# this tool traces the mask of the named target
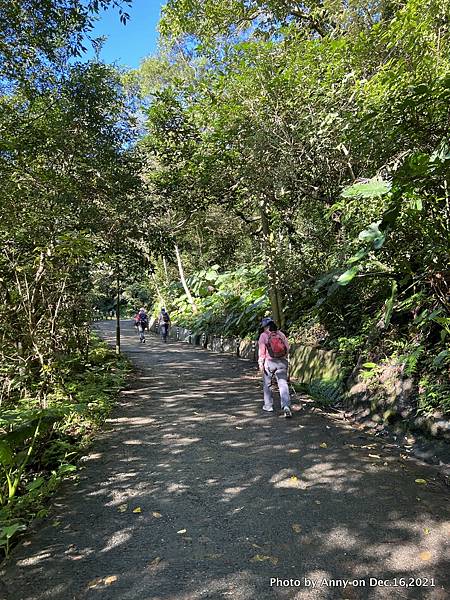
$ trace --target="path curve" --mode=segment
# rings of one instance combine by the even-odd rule
[[[362,599],[445,598],[450,585],[447,541],[450,529],[446,490],[439,484],[431,467],[403,459],[399,452],[337,420],[309,411],[298,412],[292,420],[261,415],[261,392],[252,363],[229,356],[215,354],[181,343],[163,344],[153,336],[140,346],[130,324],[123,323],[123,350],[139,370],[85,460],[78,484],[66,482],[57,496],[51,516],[17,548],[0,574],[3,597],[9,600],[177,600]],[[102,335],[112,343],[114,335],[114,321],[100,323]],[[399,586],[374,585],[373,577]],[[282,586],[271,585],[271,578],[281,580]],[[415,479],[427,479],[428,485],[416,484]]]

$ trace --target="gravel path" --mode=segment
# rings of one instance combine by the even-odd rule
[[[447,492],[432,468],[401,457],[401,451],[348,426],[344,421],[304,409],[292,419],[261,415],[261,390],[251,363],[179,343],[163,344],[154,336],[141,346],[130,326],[124,323],[123,350],[139,370],[84,462],[78,483],[68,482],[62,486],[50,515],[15,551],[0,573],[2,596],[8,600],[173,600],[360,599],[447,598],[450,587],[448,544],[450,529]],[[114,322],[100,324],[104,338],[113,341]],[[373,585],[374,578],[399,587]],[[416,483],[415,479],[426,479],[426,485]]]

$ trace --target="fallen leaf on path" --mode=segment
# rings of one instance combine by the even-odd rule
[[[298,477],[296,476],[291,476],[290,479],[290,481],[295,482],[299,481],[298,480]]]
[[[427,484],[427,480],[418,478],[419,479],[415,479],[415,483],[421,485],[425,485]]]
[[[159,519],[160,518],[162,518],[162,514],[158,512],[152,512],[152,516]]]
[[[244,428],[242,427],[236,426],[235,428],[239,430],[242,430]]]
[[[262,555],[258,554],[256,555],[250,559],[250,562],[263,562],[268,561],[272,563],[274,565],[278,564],[279,560],[277,557],[266,555]]]
[[[149,563],[147,568],[151,570],[154,570],[162,560],[161,557],[157,556]]]
[[[126,512],[128,507],[128,505],[126,504],[122,504],[124,505],[119,505],[117,510],[122,513]]]
[[[432,556],[432,553],[429,551],[424,551],[419,554],[419,558],[423,561],[427,561],[431,560]]]
[[[250,559],[250,562],[263,562],[270,559],[270,556],[257,554]]]
[[[110,585],[116,581],[117,581],[118,577],[116,575],[112,575],[104,578],[98,578],[93,580],[88,583],[87,587],[91,589],[97,587],[101,585]]]
[[[287,452],[292,453],[298,453],[301,451],[298,449],[291,449]]]
[[[261,546],[255,543],[252,543],[252,547],[257,548],[261,548]]]
[[[425,535],[429,535],[430,533],[430,532],[429,528],[424,528],[424,531]]]
[[[134,509],[133,512],[134,513],[141,513],[142,511],[140,507],[138,507]]]
[[[176,532],[179,534],[183,534],[186,533],[187,530],[186,529],[182,529]]]
[[[321,501],[317,500],[315,500],[315,503],[318,505],[322,504],[321,503]]]
[[[381,459],[381,456],[376,454],[369,454],[367,455],[371,458]]]
[[[328,447],[327,443],[323,442],[320,444],[320,448],[326,448]]]
[[[292,523],[292,528],[295,533],[300,533],[302,529],[301,525],[296,523],[294,523],[293,525]]]
[[[57,520],[56,520],[52,522],[52,526],[54,527],[58,527],[61,523],[61,521]]]

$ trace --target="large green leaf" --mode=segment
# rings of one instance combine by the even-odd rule
[[[337,283],[342,286],[344,286],[354,279],[358,272],[360,267],[358,266],[353,266],[342,274],[337,280]]]
[[[389,192],[391,188],[391,183],[383,180],[382,178],[376,177],[363,182],[356,183],[346,188],[342,191],[341,196],[345,198],[370,198],[381,197]]]
[[[0,440],[0,464],[4,467],[6,467],[10,466],[13,462],[13,454],[11,449],[8,443],[4,440]]]
[[[358,262],[368,254],[368,251],[363,249],[361,249],[347,261],[348,262],[346,263],[350,265]]]
[[[450,147],[448,139],[443,139],[440,144],[438,148],[431,154],[430,159],[430,163],[442,163],[450,159]]]
[[[8,540],[15,535],[18,531],[22,531],[26,529],[26,525],[17,523],[12,525],[3,527],[0,530],[0,544],[2,544],[2,540]]]
[[[381,248],[384,243],[385,239],[385,234],[378,228],[382,221],[378,221],[370,224],[367,228],[359,233],[358,238],[359,240],[368,242],[372,242],[375,249]]]

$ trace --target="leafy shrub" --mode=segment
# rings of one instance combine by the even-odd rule
[[[269,309],[269,302],[264,274],[262,267],[242,267],[234,271],[230,271],[219,274],[217,270],[201,271],[193,275],[188,281],[191,291],[196,294],[195,301],[198,312],[193,314],[184,294],[174,297],[172,301],[175,308],[171,316],[173,321],[190,329],[195,333],[200,333],[247,337],[257,333],[259,326],[260,320]]]
[[[93,431],[102,423],[112,407],[114,396],[123,385],[125,375],[129,367],[125,359],[117,357],[104,343],[94,339],[85,363],[73,358],[65,360],[61,358],[58,364],[58,385],[47,395],[47,408],[40,408],[39,398],[27,397],[17,402],[15,407],[0,412],[0,546],[7,555],[12,541],[33,517],[45,515],[45,500],[56,488],[61,479],[76,470],[73,463],[87,445]]]
[[[437,380],[433,380],[430,375],[425,375],[419,382],[418,413],[425,415],[430,415],[437,411],[440,411],[449,418],[450,415],[450,384],[448,382],[442,382]]]

